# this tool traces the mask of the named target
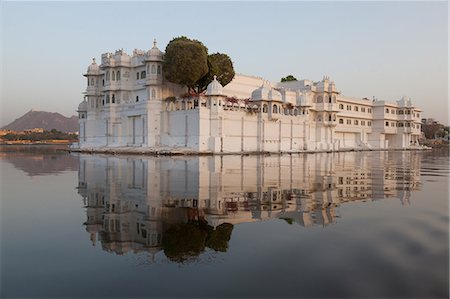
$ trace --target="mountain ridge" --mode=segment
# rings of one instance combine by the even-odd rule
[[[78,131],[78,119],[75,115],[70,117],[66,117],[61,114],[57,112],[38,111],[35,109],[31,109],[31,110],[7,125],[3,126],[1,129],[5,130],[20,131],[29,130],[35,128],[42,128],[49,131],[55,129],[64,132],[74,132]]]

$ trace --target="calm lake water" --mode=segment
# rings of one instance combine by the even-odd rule
[[[108,298],[165,297],[418,297],[449,297],[449,150],[419,152],[378,152],[319,154],[284,156],[153,157],[70,154],[49,147],[17,152],[3,147],[0,151],[1,193],[1,297]]]

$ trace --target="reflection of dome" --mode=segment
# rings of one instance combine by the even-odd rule
[[[215,75],[213,79],[207,87],[206,95],[212,96],[215,95],[222,95],[223,91],[223,87],[217,80]]]
[[[162,61],[163,59],[163,53],[158,49],[156,40],[155,38],[153,42],[153,46],[146,54],[146,60],[153,61]]]
[[[251,99],[255,101],[258,100],[266,100],[281,101],[282,99],[281,93],[271,87],[269,82],[268,81],[264,81],[262,86],[252,92]]]
[[[87,111],[87,103],[86,101],[82,101],[79,105],[78,107],[78,111],[80,112],[83,111]]]
[[[99,74],[100,70],[99,66],[96,63],[95,58],[93,58],[93,61],[91,65],[90,64],[87,70],[87,74],[90,75],[92,74],[93,75]]]

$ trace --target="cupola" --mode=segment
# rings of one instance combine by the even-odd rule
[[[84,99],[78,106],[78,110],[76,111],[81,112],[86,112],[88,107],[87,103]]]
[[[146,60],[149,61],[163,61],[163,54],[159,49],[157,46],[157,43],[155,38],[153,42],[153,46],[146,54]]]
[[[100,73],[100,69],[95,60],[95,58],[91,59],[93,60],[91,64],[91,66],[90,64],[87,70],[87,75],[98,75]]]
[[[282,97],[281,93],[277,90],[273,89],[270,84],[269,81],[264,81],[262,85],[262,86],[257,89],[254,90],[251,95],[251,99],[254,101],[263,100],[278,101],[282,101]]]
[[[214,75],[213,79],[209,84],[207,87],[206,95],[210,96],[221,95],[223,94],[223,88],[219,81],[217,81],[217,77]]]

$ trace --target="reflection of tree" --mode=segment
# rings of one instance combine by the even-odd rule
[[[225,223],[218,226],[215,229],[205,222],[200,220],[201,221],[192,221],[188,223],[180,223],[172,225],[169,229],[167,229],[163,237],[162,244],[165,255],[171,260],[177,262],[183,262],[191,258],[199,255],[208,247],[216,251],[226,252],[233,228],[233,224]]]
[[[206,246],[216,251],[226,252],[233,228],[233,225],[229,223],[223,223],[210,232],[206,241]]]

